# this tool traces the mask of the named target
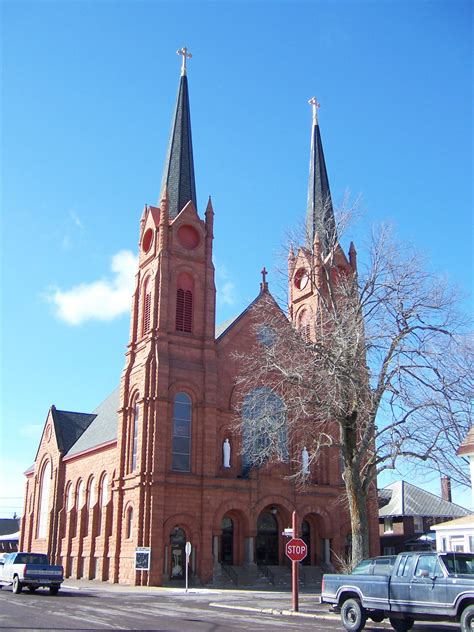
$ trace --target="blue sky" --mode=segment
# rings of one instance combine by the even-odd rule
[[[311,118],[307,100],[315,94],[321,104],[319,117],[333,198],[338,202],[348,190],[353,198],[361,194],[364,216],[349,234],[361,253],[365,236],[373,223],[393,221],[400,237],[428,253],[433,267],[463,289],[469,310],[472,287],[472,7],[470,2],[331,1],[190,2],[88,1],[3,1],[1,8],[2,69],[1,404],[0,518],[21,511],[22,473],[32,462],[49,407],[89,412],[95,408],[119,382],[128,337],[130,282],[133,278],[140,217],[144,204],[157,202],[179,75],[178,47],[186,45],[194,55],[188,66],[198,204],[201,215],[211,193],[215,212],[215,260],[217,276],[219,322],[239,313],[258,292],[261,266],[267,265],[270,287],[277,281],[273,269],[287,230],[299,223],[305,211]]]

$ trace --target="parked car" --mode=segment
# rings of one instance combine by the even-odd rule
[[[14,593],[17,594],[21,592],[23,587],[27,587],[31,593],[40,587],[48,587],[51,595],[56,595],[58,592],[63,581],[63,566],[50,565],[47,555],[38,553],[24,552],[15,552],[6,555],[4,559],[0,559],[0,587],[6,585],[11,585]]]
[[[398,632],[405,632],[411,629],[416,621],[433,621],[448,620],[461,622],[462,632],[474,630],[474,553],[463,553],[408,552],[399,554],[390,568],[390,572],[375,572],[377,558],[363,562],[349,575],[327,574],[323,575],[321,602],[331,604],[333,612],[340,612],[343,626],[348,632],[358,632],[363,629],[368,618],[379,622],[388,617],[393,628]]]

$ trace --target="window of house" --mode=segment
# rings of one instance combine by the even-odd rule
[[[37,538],[45,538],[47,531],[50,488],[52,470],[51,467],[51,462],[48,460],[43,469],[40,481],[39,515],[37,530]]]
[[[450,539],[450,550],[453,552],[464,552],[465,550],[465,543],[464,536],[451,536]]]
[[[443,551],[447,551],[447,539],[446,537],[442,537],[441,540],[441,550]]]
[[[173,409],[173,426],[172,449],[172,470],[179,471],[185,472],[190,471],[191,437],[192,405],[191,398],[186,393],[180,392],[175,395]]]
[[[74,505],[73,488],[73,487],[72,483],[69,483],[67,487],[66,496],[66,510],[67,512],[71,511]]]
[[[469,550],[470,552],[474,552],[474,536],[468,536],[469,546]]]
[[[260,465],[271,456],[275,456],[281,461],[288,461],[286,410],[283,400],[269,387],[259,387],[249,392],[245,397],[242,409],[242,414],[245,421],[243,437],[243,465],[245,470],[252,465]]]
[[[77,490],[77,509],[79,510],[83,507],[84,501],[84,485],[82,480],[81,480],[78,485]]]
[[[131,471],[135,471],[137,464],[137,456],[138,436],[139,406],[137,402],[134,407],[133,429],[132,448]]]
[[[414,525],[414,529],[415,533],[424,532],[424,526],[423,517],[421,516],[414,516],[413,519]]]
[[[93,477],[89,480],[88,487],[87,497],[88,503],[88,508],[91,509],[95,504],[95,481]]]
[[[304,309],[300,313],[298,317],[298,329],[302,336],[305,343],[311,342],[310,333],[310,326],[308,310]]]
[[[193,300],[193,289],[194,283],[192,277],[186,273],[182,273],[178,276],[177,283],[176,308],[176,331],[188,332],[192,332]]]
[[[393,532],[393,518],[391,517],[387,517],[385,518],[384,519],[384,533],[388,533]]]

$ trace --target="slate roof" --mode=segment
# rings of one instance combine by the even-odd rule
[[[117,424],[118,426],[117,411],[120,405],[119,396],[119,386],[94,410],[93,421],[78,439],[70,448],[66,454],[70,456],[117,439]]]
[[[470,513],[468,509],[456,504],[443,499],[412,484],[404,481],[397,481],[378,491],[379,493],[388,490],[392,491],[389,503],[379,509],[379,517],[411,516],[438,517],[454,518],[464,516]]]
[[[336,227],[327,172],[319,126],[316,119],[313,123],[311,145],[307,209],[306,218],[308,247],[312,252],[314,237],[318,232],[322,248],[323,255],[327,255],[331,245],[337,241]]]
[[[19,531],[20,525],[20,519],[13,518],[11,519],[7,518],[5,519],[0,519],[0,536],[14,534]]]
[[[172,220],[177,216],[187,203],[192,200],[197,209],[191,128],[187,75],[183,75],[180,80],[167,155],[163,172],[162,191],[166,184],[169,200],[169,216]]]
[[[95,418],[95,414],[90,414],[75,412],[57,410],[53,405],[51,410],[55,432],[59,450],[65,454],[71,448],[90,425]]]

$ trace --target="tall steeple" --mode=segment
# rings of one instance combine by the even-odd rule
[[[179,87],[166,160],[163,173],[162,188],[167,187],[169,202],[169,215],[171,219],[175,218],[188,202],[192,200],[197,208],[192,142],[188,86],[186,72],[186,60],[192,56],[185,47],[176,52],[183,57]]]
[[[315,238],[317,233],[321,244],[323,256],[327,255],[337,240],[337,234],[335,220],[323,150],[317,114],[319,104],[316,98],[312,97],[308,102],[313,107],[313,117],[311,139],[311,147],[307,209],[306,224],[308,249],[312,250]]]

